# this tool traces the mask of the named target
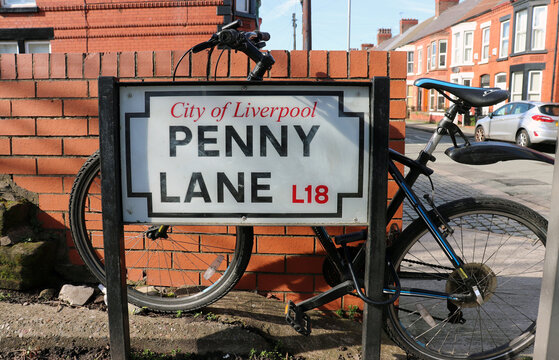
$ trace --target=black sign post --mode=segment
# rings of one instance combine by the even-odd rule
[[[120,171],[119,126],[119,99],[116,84],[116,79],[112,77],[99,77],[99,115],[100,137],[101,165],[102,215],[103,221],[104,250],[108,311],[111,355],[112,360],[129,360],[130,352],[130,342],[126,282],[126,272],[124,250]]]

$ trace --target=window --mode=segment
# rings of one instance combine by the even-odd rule
[[[18,43],[14,41],[12,42],[0,42],[0,54],[13,53],[18,53]]]
[[[414,69],[414,52],[412,51],[408,51],[407,54],[407,72],[408,74],[412,74]]]
[[[407,85],[406,96],[406,103],[408,108],[412,108],[413,106],[413,101],[412,103],[413,97],[413,92],[414,86],[412,85]]]
[[[509,44],[510,25],[510,21],[508,20],[501,23],[500,47],[499,54],[499,58],[504,58],[508,56]]]
[[[506,88],[506,74],[504,73],[500,73],[495,75],[495,80],[494,87],[499,88],[505,90]]]
[[[417,67],[417,74],[421,74],[423,69],[422,68],[422,58],[423,60],[422,53],[422,49],[418,49]]]
[[[429,46],[427,46],[427,56],[426,71],[430,71],[429,70],[431,67],[431,47]]]
[[[430,89],[429,92],[429,110],[433,111],[436,110],[436,104],[435,102],[436,98],[435,91],[434,89]]]
[[[517,101],[522,100],[523,77],[523,72],[514,72],[512,75],[511,96],[511,98],[510,96],[511,101]]]
[[[447,48],[447,40],[440,40],[439,43],[439,67],[442,68],[446,68]]]
[[[36,7],[36,1],[34,0],[1,0],[2,7],[7,8],[30,7]]]
[[[250,0],[236,0],[236,6],[235,8],[237,12],[241,12],[248,13],[250,12]]]
[[[506,104],[498,109],[492,114],[495,116],[501,116],[510,114],[514,105],[515,104]]]
[[[545,50],[546,25],[547,11],[547,6],[533,7],[532,37],[531,46],[531,50]]]
[[[490,78],[489,74],[485,74],[480,77],[480,87],[485,88],[489,88],[490,86]]]
[[[418,88],[417,99],[417,109],[418,111],[422,111],[423,109],[423,90],[420,88]]]
[[[526,50],[526,44],[527,36],[526,38],[527,28],[527,10],[523,10],[516,13],[515,28],[514,51],[516,53],[522,52]]]
[[[528,100],[533,101],[541,101],[541,93],[542,75],[542,71],[530,71],[528,74]]]
[[[487,27],[482,29],[482,39],[481,58],[481,62],[488,62],[489,58],[489,49],[490,33],[490,29],[491,28]]]
[[[463,56],[464,63],[471,63],[472,61],[473,49],[473,32],[469,31],[464,33],[464,58]]]
[[[461,33],[455,33],[454,35],[453,44],[454,48],[453,61],[454,64],[458,64],[462,63],[462,58],[460,55],[462,47]]]
[[[437,44],[436,42],[432,42],[431,45],[431,69],[435,69],[437,66],[437,59],[436,61],[437,53]]]
[[[25,53],[50,53],[50,42],[48,41],[26,41],[25,44]]]
[[[445,97],[441,94],[437,92],[437,110],[442,111],[446,110],[445,109]]]

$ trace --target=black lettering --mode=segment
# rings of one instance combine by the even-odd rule
[[[318,125],[313,125],[311,129],[308,134],[305,135],[304,131],[300,125],[294,125],[295,129],[298,135],[302,141],[303,143],[303,156],[305,157],[309,157],[310,155],[310,143],[313,139],[320,126]]]
[[[218,172],[217,175],[217,195],[219,204],[224,202],[224,186],[227,188],[235,200],[239,203],[244,203],[244,173],[238,173],[238,185],[237,190],[225,174],[226,173]]]
[[[259,184],[259,179],[266,179],[264,178],[271,179],[271,172],[259,172],[255,173],[251,173],[251,203],[272,203],[272,196],[258,196],[258,192],[262,190],[270,190],[270,184]]]
[[[204,202],[211,202],[210,196],[203,178],[202,174],[198,172],[192,173],[192,174],[184,202],[191,202],[193,197],[200,197],[204,199]],[[197,185],[201,191],[194,191]]]
[[[232,157],[232,140],[234,140],[237,144],[246,157],[253,157],[253,126],[246,126],[246,142],[243,141],[233,126],[229,125],[225,127],[225,137],[226,157]]]
[[[170,157],[176,157],[176,147],[188,144],[192,139],[192,134],[190,130],[185,126],[170,126],[169,131],[170,153]],[[184,135],[184,139],[180,140],[177,140],[177,133],[182,132]]]
[[[277,139],[267,126],[260,126],[260,155],[264,157],[267,156],[266,139],[268,139],[272,145],[276,150],[281,157],[287,157],[287,126],[283,125],[281,127],[281,145]]]
[[[166,173],[161,171],[160,176],[160,181],[161,201],[163,203],[169,203],[180,202],[180,197],[178,196],[167,196],[167,184]]]
[[[217,144],[217,138],[206,138],[206,132],[216,132],[218,129],[218,127],[214,125],[210,126],[198,126],[198,155],[201,157],[215,157],[219,156],[219,150],[206,150],[205,147],[206,144]]]

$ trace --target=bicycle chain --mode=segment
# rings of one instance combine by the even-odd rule
[[[454,271],[456,269],[448,267],[440,265],[436,265],[423,262],[419,261],[405,259],[401,261],[403,262],[407,262],[415,264],[427,266],[441,269]]]

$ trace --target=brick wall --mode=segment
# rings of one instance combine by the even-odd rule
[[[10,174],[16,184],[38,194],[40,218],[46,228],[58,229],[66,234],[68,262],[81,263],[68,230],[68,208],[69,194],[75,175],[87,157],[98,148],[98,124],[97,79],[98,75],[117,76],[124,80],[169,80],[182,51],[158,51],[150,52],[40,54],[0,55],[0,174]],[[406,58],[404,52],[330,51],[271,51],[277,62],[264,81],[291,79],[315,81],[355,80],[365,81],[374,76],[387,76],[391,77],[390,104],[390,146],[399,151],[404,151],[406,78]],[[321,274],[323,251],[308,227],[256,227],[255,250],[247,272],[238,287],[274,294],[282,300],[306,298],[328,288]],[[248,75],[249,62],[242,53],[225,53],[218,68],[218,79],[243,79]],[[203,52],[184,60],[177,74],[182,78],[205,80],[206,58]],[[330,228],[333,234],[339,234],[349,229],[341,227]],[[330,304],[330,309],[339,309],[343,304],[339,300]],[[389,197],[395,193],[396,185],[389,181]],[[357,301],[350,297],[344,300],[344,307]]]

